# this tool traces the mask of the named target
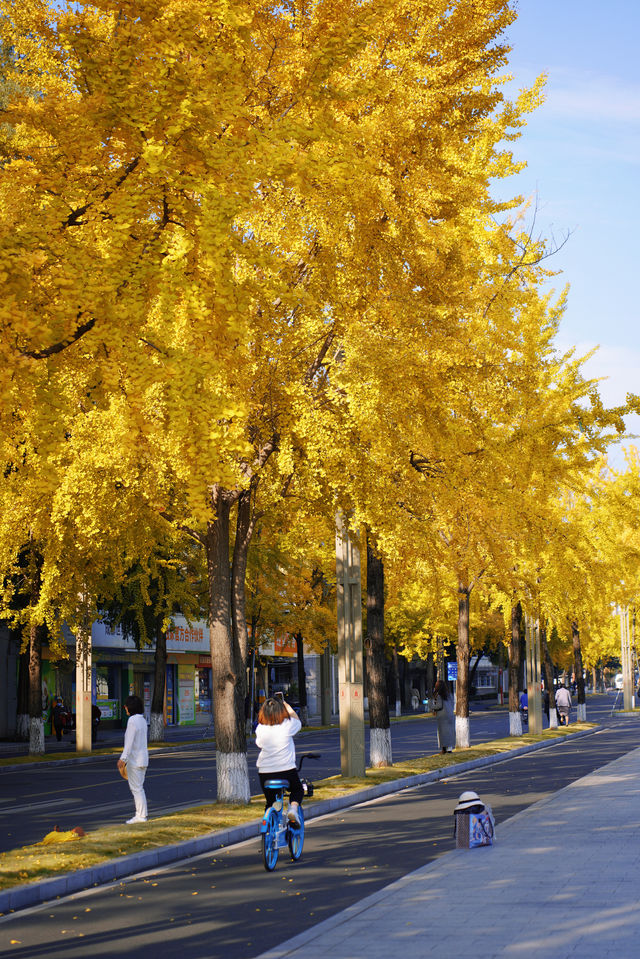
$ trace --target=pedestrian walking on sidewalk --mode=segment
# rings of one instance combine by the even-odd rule
[[[127,724],[123,750],[116,764],[121,773],[126,769],[126,776],[135,804],[135,814],[131,819],[127,820],[127,824],[135,824],[147,821],[147,804],[144,788],[144,782],[148,764],[147,733],[147,727],[142,700],[138,696],[130,695],[125,702],[125,710],[129,718]]]
[[[288,820],[295,825],[301,825],[298,811],[304,795],[296,764],[295,748],[293,738],[299,731],[302,725],[296,711],[281,697],[273,697],[266,700],[259,712],[255,738],[256,744],[260,750],[256,764],[258,769],[260,781],[265,797],[267,809],[276,800],[277,792],[265,786],[265,781],[273,779],[283,779],[289,781],[290,799]]]
[[[57,696],[52,711],[52,725],[58,742],[61,742],[67,718],[67,711],[61,698]]]
[[[570,709],[572,704],[571,695],[568,689],[561,683],[555,695],[556,705],[560,719],[560,725],[569,725]]]
[[[454,749],[456,740],[453,701],[447,685],[443,680],[439,679],[434,686],[432,705],[432,710],[437,719],[437,726],[438,746],[443,754]]]

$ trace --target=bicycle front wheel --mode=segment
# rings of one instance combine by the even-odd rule
[[[301,857],[304,841],[304,813],[301,805],[298,810],[300,825],[298,826],[290,824],[287,831],[287,840],[292,860],[296,861]]]
[[[262,850],[264,866],[267,871],[274,871],[277,862],[279,852],[277,843],[278,823],[278,818],[276,812],[271,808],[265,812],[264,818],[267,824],[263,827],[262,836]]]

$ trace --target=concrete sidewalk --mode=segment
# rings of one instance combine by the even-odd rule
[[[635,750],[498,825],[495,846],[468,850],[455,850],[259,957],[263,959],[385,959],[400,955],[404,959],[422,959],[432,953],[440,959],[492,959],[496,957],[548,959],[630,959],[640,953],[640,749]]]

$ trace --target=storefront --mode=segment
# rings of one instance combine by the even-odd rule
[[[209,725],[212,720],[212,689],[209,632],[206,623],[200,621],[189,625],[183,617],[175,616],[173,630],[167,632],[167,675],[165,701],[165,720],[167,725]]]
[[[137,650],[133,641],[124,638],[119,628],[111,629],[101,621],[92,624],[92,701],[100,708],[102,728],[122,727],[127,723],[124,703],[129,695],[138,695],[143,702],[145,718],[150,721],[155,665],[155,654],[153,648]],[[211,722],[212,702],[211,666],[208,629],[204,621],[189,625],[183,617],[175,616],[173,628],[167,634],[167,658],[164,711],[166,725],[207,725]],[[73,709],[75,701],[75,646],[72,635],[68,634],[69,660],[43,664],[43,693],[49,702],[54,695],[62,695],[65,702]]]

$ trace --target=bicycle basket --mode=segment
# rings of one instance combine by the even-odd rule
[[[314,793],[314,787],[312,782],[302,777],[301,782],[305,798],[312,797]]]

